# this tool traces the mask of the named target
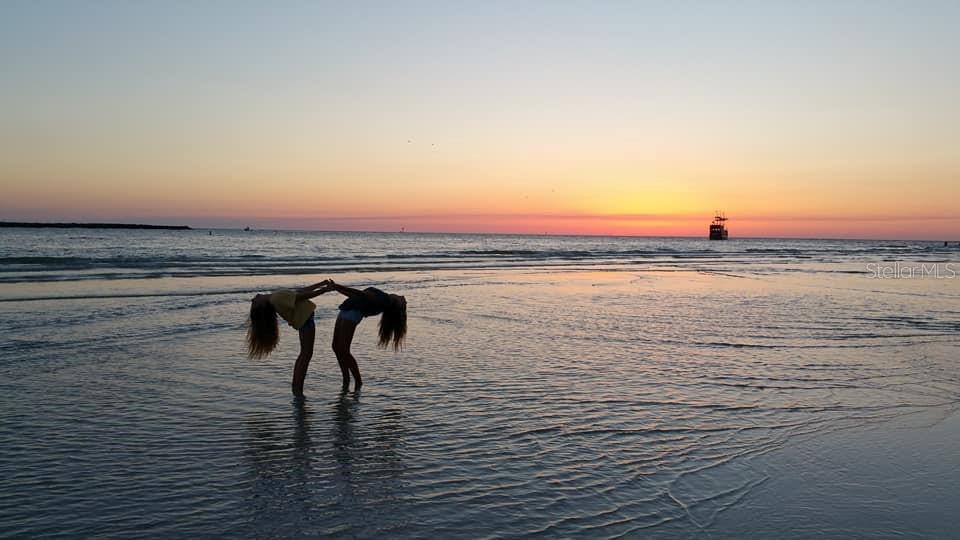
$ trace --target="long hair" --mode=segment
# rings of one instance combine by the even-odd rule
[[[279,337],[279,331],[276,311],[270,302],[251,302],[246,338],[249,358],[258,359],[268,356],[276,347]]]
[[[393,349],[397,351],[401,349],[407,329],[406,300],[402,296],[391,295],[391,300],[389,306],[384,310],[379,323],[379,339],[378,346],[385,349],[392,344]]]

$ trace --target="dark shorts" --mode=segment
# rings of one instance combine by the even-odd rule
[[[345,310],[341,309],[339,312],[338,318],[343,319],[357,323],[359,323],[364,317],[361,311],[355,309]]]

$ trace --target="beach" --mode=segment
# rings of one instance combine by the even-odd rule
[[[956,535],[960,499],[960,374],[960,252],[939,242],[741,239],[718,242],[694,239],[234,231],[114,231],[17,229],[0,231],[0,352],[0,536],[159,537],[589,537],[593,538],[884,537],[944,538]],[[361,392],[341,392],[339,370],[329,345],[340,296],[316,297],[317,344],[301,401],[290,394],[290,378],[298,345],[294,329],[282,328],[279,348],[264,361],[246,358],[243,336],[249,301],[254,293],[331,278],[351,286],[372,285],[407,296],[410,317],[406,348],[398,353],[376,349],[376,318],[361,322],[352,346],[365,380]]]

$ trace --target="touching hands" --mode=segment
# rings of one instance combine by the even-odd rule
[[[328,279],[321,281],[317,290],[321,294],[331,291],[335,290],[336,285],[332,279]]]

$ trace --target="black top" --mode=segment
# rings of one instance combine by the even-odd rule
[[[362,295],[350,297],[340,304],[339,310],[358,310],[366,317],[377,315],[383,312],[390,304],[390,298],[388,294],[374,287],[368,287],[362,291]]]

